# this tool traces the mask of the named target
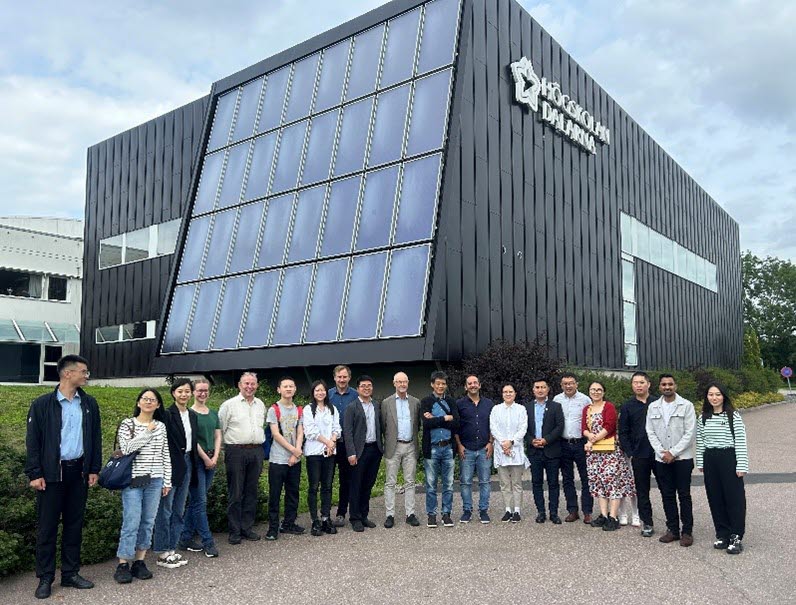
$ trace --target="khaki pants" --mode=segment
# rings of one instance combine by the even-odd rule
[[[504,466],[498,467],[498,475],[505,508],[513,512],[517,509],[521,508],[523,491],[522,482],[522,478],[525,468],[523,464],[518,465]]]
[[[384,489],[386,516],[394,516],[395,510],[395,490],[399,467],[403,469],[405,491],[404,495],[406,516],[414,514],[415,496],[415,478],[417,462],[417,456],[414,443],[405,444],[398,442],[396,446],[395,455],[391,458],[385,458],[386,466],[386,476]]]

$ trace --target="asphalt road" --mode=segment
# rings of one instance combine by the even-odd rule
[[[346,528],[335,536],[281,536],[277,543],[260,542],[231,546],[219,535],[220,559],[207,559],[200,553],[188,553],[189,565],[173,571],[150,565],[156,578],[119,587],[113,580],[114,562],[84,567],[82,574],[96,583],[94,590],[61,589],[56,581],[50,603],[83,605],[214,604],[316,603],[323,604],[433,603],[437,605],[471,603],[545,603],[744,604],[749,603],[796,604],[795,533],[789,517],[796,498],[796,458],[793,453],[796,402],[749,411],[744,416],[748,428],[752,473],[747,484],[748,515],[744,554],[734,557],[712,548],[713,532],[703,486],[694,486],[695,545],[688,548],[656,541],[665,525],[658,492],[652,494],[657,533],[654,539],[643,539],[634,527],[610,533],[587,527],[581,522],[559,525],[533,523],[530,494],[525,492],[523,521],[517,525],[500,523],[501,497],[493,491],[491,502],[492,525],[472,523],[451,528],[412,528],[403,523],[401,497],[398,501],[399,523],[390,531],[381,527],[384,516],[383,498],[373,499],[371,517],[380,525],[359,535]],[[25,573],[0,582],[0,605],[18,605],[37,602],[32,596],[37,582],[33,573]],[[454,518],[462,511],[460,497],[454,494]],[[423,496],[418,494],[416,510],[423,512]],[[309,526],[306,516],[298,521]]]

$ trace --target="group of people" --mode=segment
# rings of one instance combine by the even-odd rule
[[[415,480],[418,458],[424,461],[426,527],[452,526],[454,459],[459,458],[462,511],[459,524],[474,520],[473,479],[478,477],[478,521],[488,525],[492,467],[497,471],[505,511],[501,522],[521,522],[524,471],[530,469],[536,523],[562,524],[558,501],[562,487],[567,511],[563,523],[579,520],[608,532],[631,523],[647,538],[654,534],[650,489],[653,475],[660,489],[667,528],[659,541],[693,545],[693,518],[690,488],[694,463],[703,474],[716,535],[714,547],[732,554],[741,553],[745,519],[744,476],[749,469],[744,423],[721,385],[709,384],[699,419],[691,402],[678,395],[674,377],[665,373],[659,380],[660,399],[651,397],[649,375],[637,371],[632,378],[633,397],[617,412],[600,381],[590,383],[587,396],[579,391],[576,375],[567,372],[560,377],[561,392],[551,399],[548,378],[534,380],[532,398],[519,403],[515,384],[503,384],[499,404],[483,396],[478,376],[466,377],[464,398],[450,397],[445,372],[431,373],[431,393],[421,400],[409,394],[409,376],[399,371],[393,378],[394,394],[379,402],[373,398],[374,379],[360,375],[352,388],[350,367],[335,367],[333,388],[320,379],[311,384],[309,405],[296,406],[297,382],[284,376],[277,385],[279,399],[268,408],[255,394],[259,385],[254,372],[243,372],[238,383],[239,394],[223,403],[217,413],[208,407],[209,381],[178,378],[171,385],[172,405],[166,408],[159,392],[145,387],[138,395],[132,415],[119,424],[116,437],[122,454],[138,452],[132,466],[132,482],[121,494],[123,513],[114,579],[121,584],[153,577],[144,560],[150,547],[157,553],[156,565],[170,570],[188,564],[180,549],[219,556],[207,518],[207,498],[223,447],[228,496],[228,542],[233,545],[262,539],[254,529],[261,469],[267,457],[269,490],[267,540],[277,540],[280,533],[304,534],[297,520],[302,459],[306,459],[311,535],[335,534],[348,521],[355,533],[377,526],[369,516],[369,500],[383,457],[386,466],[384,528],[395,527],[398,471],[403,470],[405,523],[420,526],[415,509]],[[98,403],[82,389],[90,376],[86,359],[70,354],[57,362],[60,381],[54,392],[35,399],[28,414],[26,472],[36,493],[39,522],[36,550],[37,598],[49,598],[55,574],[56,535],[62,519],[61,585],[85,589],[94,585],[79,574],[83,515],[88,487],[95,484],[103,463]],[[339,478],[338,507],[332,517],[332,487],[336,470]],[[576,469],[581,482],[580,507],[575,482]],[[283,491],[284,515],[279,519]]]

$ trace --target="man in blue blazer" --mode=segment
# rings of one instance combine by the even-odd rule
[[[549,494],[549,509],[551,522],[558,525],[562,522],[558,514],[560,492],[558,479],[560,466],[561,450],[560,440],[564,430],[565,421],[561,404],[548,398],[550,388],[546,378],[537,378],[533,385],[534,399],[524,404],[528,414],[528,430],[526,434],[526,452],[531,465],[533,495],[537,511],[536,523],[542,523],[546,521],[545,505],[543,489],[543,473],[546,474]]]

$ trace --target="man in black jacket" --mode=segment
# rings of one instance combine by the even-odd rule
[[[44,599],[50,596],[55,574],[56,543],[59,523],[62,523],[61,565],[61,585],[81,589],[93,588],[94,584],[79,575],[83,520],[88,488],[96,484],[102,464],[102,451],[100,417],[97,401],[81,389],[89,379],[88,362],[78,355],[67,355],[58,360],[57,369],[60,381],[57,389],[34,400],[29,410],[27,422],[25,472],[37,494],[37,513],[36,574],[40,581],[35,593],[36,598]]]
[[[634,396],[622,405],[619,420],[618,432],[621,450],[630,457],[636,489],[639,514],[642,525],[641,536],[651,537],[654,532],[650,492],[651,476],[655,474],[655,456],[646,432],[646,420],[648,404],[655,399],[650,394],[651,381],[645,372],[638,371],[632,375],[631,384]]]
[[[526,450],[531,466],[533,496],[537,510],[536,523],[543,523],[546,519],[543,486],[543,473],[547,476],[549,495],[549,509],[551,522],[557,525],[562,523],[558,513],[560,492],[558,476],[560,467],[561,449],[560,440],[564,430],[565,421],[561,404],[548,398],[550,388],[546,379],[540,377],[534,381],[533,387],[534,399],[525,403],[528,416],[528,429],[525,440]]]
[[[422,449],[424,458],[427,523],[428,527],[437,527],[437,480],[441,478],[442,488],[442,520],[444,526],[451,528],[454,524],[451,517],[453,496],[454,450],[454,435],[459,426],[458,406],[453,398],[447,394],[447,375],[439,370],[431,373],[431,383],[432,393],[421,401],[421,413],[423,432]]]

